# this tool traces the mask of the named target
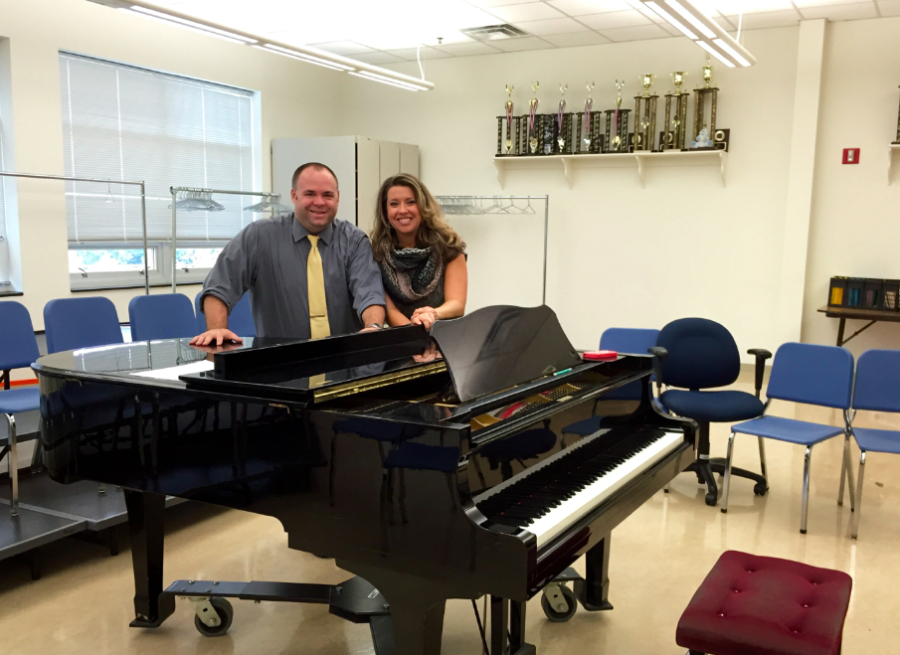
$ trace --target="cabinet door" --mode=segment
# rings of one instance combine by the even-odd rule
[[[380,161],[379,142],[368,138],[359,137],[357,141],[356,162],[356,182],[357,226],[369,235],[374,225],[376,198],[381,180],[379,171],[380,167]],[[344,199],[342,195],[342,204]]]
[[[396,175],[400,172],[400,144],[395,142],[379,141],[380,153],[380,175],[379,184],[389,177]]]
[[[417,145],[408,144],[400,143],[400,172],[413,175],[420,178],[419,149]]]

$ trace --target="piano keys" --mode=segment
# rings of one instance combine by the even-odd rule
[[[610,362],[582,362],[549,308],[487,307],[461,319],[438,322],[430,335],[417,326],[309,341],[257,339],[210,354],[181,340],[136,343],[48,355],[35,364],[43,397],[41,442],[51,477],[63,483],[86,479],[126,488],[135,575],[135,626],[157,627],[174,611],[174,595],[192,596],[209,614],[209,599],[228,597],[327,603],[335,615],[370,624],[379,654],[432,655],[439,653],[445,600],[492,596],[493,653],[531,653],[524,634],[524,604],[586,554],[588,575],[575,583],[580,604],[587,609],[607,609],[610,531],[693,461],[694,423],[660,415],[650,402],[651,357],[622,357]],[[339,566],[361,577],[337,587],[259,582],[163,586],[163,504],[165,494],[273,516],[285,526],[289,547],[336,559]],[[631,414],[598,419],[596,432],[584,437],[564,433],[568,425],[591,416],[605,392],[640,379],[644,397]],[[222,628],[205,623],[205,632]]]

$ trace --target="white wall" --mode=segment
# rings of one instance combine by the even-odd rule
[[[786,287],[801,288],[804,281],[781,276],[798,36],[798,27],[746,32],[746,45],[759,59],[759,66],[737,72],[718,65],[713,76],[720,89],[718,126],[732,128],[727,188],[723,189],[716,167],[669,167],[648,169],[646,189],[641,189],[634,168],[581,169],[571,191],[557,165],[509,172],[504,190],[499,185],[492,160],[496,147],[496,116],[503,112],[506,84],[513,83],[517,115],[526,111],[532,81],[540,80],[540,111],[555,112],[560,82],[567,82],[569,107],[576,110],[583,102],[585,81],[596,81],[595,109],[614,107],[614,78],[627,79],[625,106],[632,107],[640,73],[655,72],[659,75],[655,89],[662,95],[670,88],[668,73],[673,70],[689,70],[688,87],[699,84],[704,53],[684,38],[432,61],[425,62],[426,77],[437,85],[433,92],[401,95],[391,89],[353,80],[344,91],[345,124],[349,131],[420,145],[422,177],[435,194],[550,194],[550,236],[548,304],[556,310],[575,347],[595,347],[601,330],[610,326],[641,327],[661,326],[672,319],[694,315],[716,319],[732,329],[740,348],[772,347],[799,334],[787,332],[777,319],[780,295]],[[517,253],[516,234],[509,234],[509,248]],[[472,279],[469,285],[490,284],[491,280]],[[414,65],[396,68],[415,75]],[[471,233],[462,235],[470,243],[479,237]]]
[[[887,185],[887,145],[896,139],[897,117],[900,100],[900,18],[831,23],[826,43],[813,212],[811,227],[804,307],[803,341],[834,345],[839,322],[815,311],[826,304],[830,276],[839,275],[899,279],[900,272],[900,155],[895,155],[893,185]],[[870,348],[900,348],[900,326],[892,323],[878,323],[846,345],[856,355]],[[842,148],[861,147],[860,164],[841,165]],[[858,321],[849,321],[844,338],[865,324]]]
[[[5,151],[15,154],[5,161],[8,170],[63,175],[64,171],[58,51],[65,50],[261,91],[263,191],[271,188],[269,142],[276,137],[332,135],[340,133],[336,90],[347,76],[338,73],[135,16],[82,0],[0,0],[0,65],[8,100],[2,106]],[[62,182],[18,181],[18,218],[22,267],[22,297],[16,298],[29,309],[37,330],[43,327],[42,309],[47,300],[70,295],[67,267],[67,231]],[[115,301],[121,320],[127,320],[127,301],[144,290],[140,289],[101,292]],[[192,297],[199,287],[179,288]]]

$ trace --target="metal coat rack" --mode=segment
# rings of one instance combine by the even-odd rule
[[[0,171],[0,176],[34,179],[97,183],[127,185],[140,187],[143,244],[144,260],[144,273],[145,295],[149,295],[148,254],[146,212],[145,181],[129,181],[106,179],[99,179],[53,175],[20,173]]]
[[[548,239],[549,221],[549,195],[534,196],[435,196],[440,205],[444,215],[537,215],[537,211],[531,206],[531,201],[543,201],[544,205],[543,261],[542,294],[542,303],[546,305]],[[527,201],[525,208],[518,205],[517,201]]]
[[[209,195],[218,194],[263,197],[271,199],[274,199],[273,206],[277,205],[280,194],[269,192],[241,191],[231,190],[222,190],[192,187],[170,187],[170,192],[172,196],[172,258],[172,293],[176,293],[177,251],[177,206],[179,193],[189,193]],[[146,229],[145,231],[145,245],[146,243]],[[244,211],[250,210],[245,207]]]

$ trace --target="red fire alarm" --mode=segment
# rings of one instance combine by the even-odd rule
[[[858,164],[860,156],[860,148],[844,148],[843,153],[842,164]]]

